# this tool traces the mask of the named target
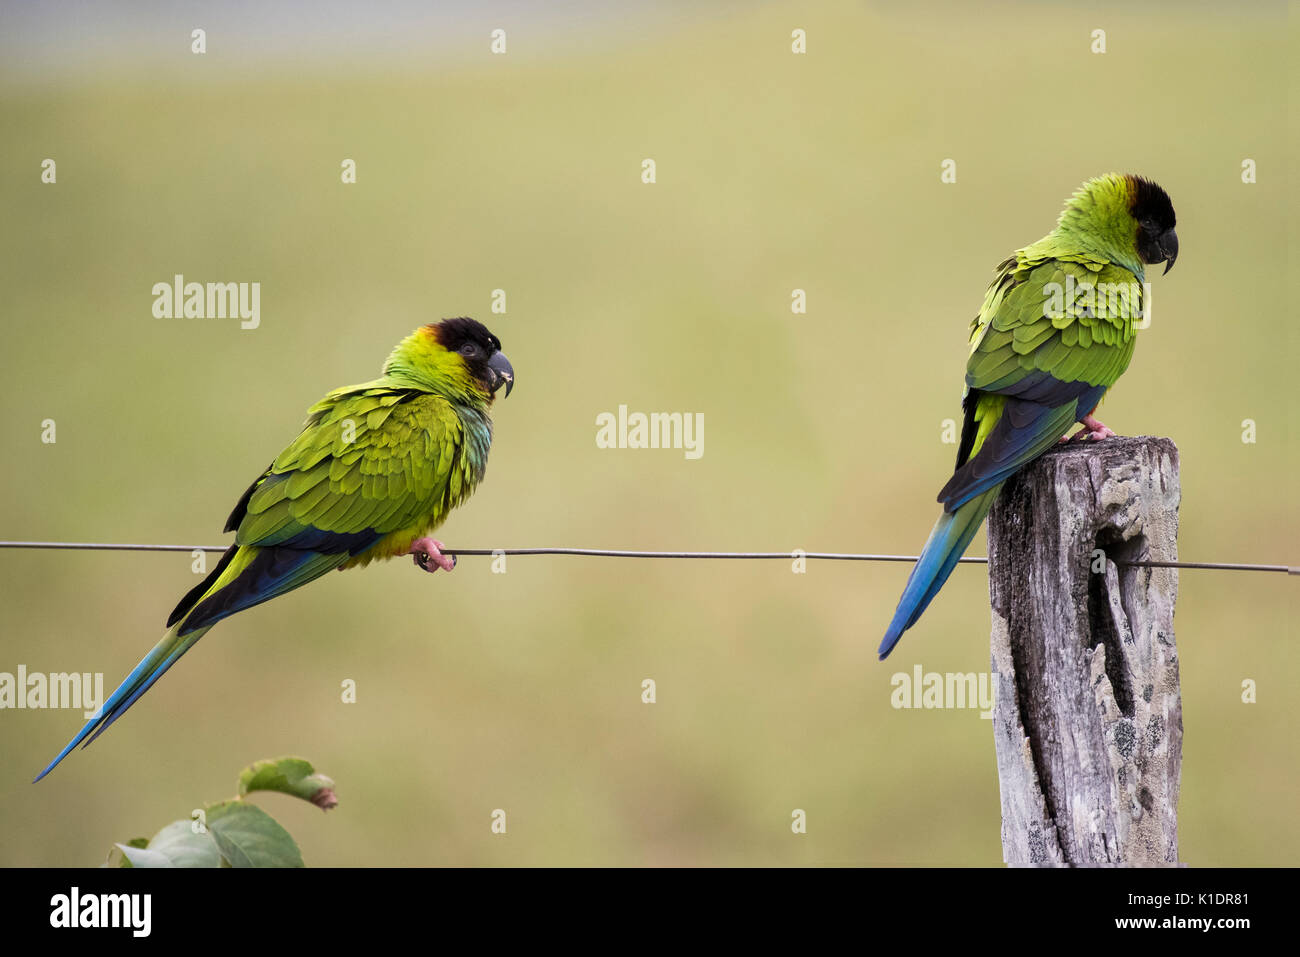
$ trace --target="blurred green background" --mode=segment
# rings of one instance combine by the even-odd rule
[[[955,449],[940,442],[943,419],[958,418],[966,331],[997,261],[1051,229],[1064,198],[1086,177],[1117,169],[1155,177],[1174,197],[1182,248],[1177,270],[1154,281],[1154,322],[1100,416],[1120,433],[1172,436],[1182,450],[1182,558],[1295,563],[1294,336],[1286,10],[1283,4],[933,7],[822,3],[600,8],[453,5],[442,14],[384,7],[377,32],[285,8],[160,6],[120,23],[106,4],[92,21],[8,10],[0,101],[5,414],[0,420],[0,538],[221,544],[227,511],[327,389],[373,377],[395,342],[422,322],[468,313],[489,323],[519,373],[514,395],[499,404],[488,480],[439,534],[450,545],[916,552],[933,521]],[[236,771],[257,758],[297,752],[337,779],[341,806],[329,816],[277,795],[259,800],[299,838],[308,865],[1000,863],[999,803],[991,726],[973,711],[895,711],[889,679],[898,671],[988,671],[987,573],[964,566],[886,664],[873,653],[909,570],[901,565],[676,562],[516,557],[502,576],[470,557],[451,575],[426,576],[403,561],[329,578],[222,624],[99,742],[35,787],[28,782],[83,722],[78,711],[0,711],[0,865],[99,864],[108,849],[233,792]],[[1184,571],[1175,618],[1185,700],[1180,857],[1193,865],[1293,864],[1297,858],[1295,580],[1273,574]],[[103,671],[109,692],[157,639],[171,606],[196,580],[188,554],[71,553],[0,551],[0,671]],[[260,281],[261,328],[243,332],[233,320],[153,319],[151,285],[178,272],[195,281]],[[705,413],[705,455],[596,448],[594,417],[617,408]],[[208,29],[208,54],[190,54],[192,28]],[[807,289],[808,314],[791,315],[791,289]],[[508,811],[508,835],[490,834],[492,809]],[[808,834],[790,834],[791,809],[807,810]],[[508,54],[488,53],[495,27],[507,29]],[[1241,704],[1242,680],[1259,681],[1259,703]],[[39,182],[43,158],[57,160],[57,185]],[[357,160],[358,183],[340,184],[342,159]],[[791,55],[792,29],[807,30],[807,55]],[[489,313],[494,288],[507,290],[507,314]],[[1258,184],[1240,182],[1245,157],[1258,161]],[[645,677],[657,680],[658,704],[640,703]],[[642,159],[657,161],[657,184],[640,183]],[[340,682],[357,681],[358,703],[340,703]],[[945,158],[957,161],[957,184],[939,182]],[[39,441],[45,418],[57,420],[57,444]],[[1088,51],[1096,28],[1106,29],[1108,53]],[[1257,421],[1258,442],[1241,442],[1244,418]]]

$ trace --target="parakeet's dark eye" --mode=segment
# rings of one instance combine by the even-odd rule
[[[479,345],[473,342],[467,342],[458,350],[461,355],[469,359],[477,358],[482,356],[482,351]]]

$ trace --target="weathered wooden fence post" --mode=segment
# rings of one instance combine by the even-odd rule
[[[1178,570],[1128,565],[1132,561],[1176,561],[1179,495],[1178,449],[1169,439],[1141,437],[1059,446],[1009,480],[990,514],[988,530],[992,665],[996,690],[994,723],[1001,798],[1004,860],[1011,865],[1093,865],[1170,866],[1178,863],[1177,816],[1181,761],[1182,723],[1178,663],[1172,623]]]

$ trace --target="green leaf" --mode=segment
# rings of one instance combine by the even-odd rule
[[[167,858],[173,867],[190,868],[218,868],[222,858],[211,835],[205,832],[195,833],[192,820],[178,820],[160,830],[148,843],[149,851],[161,854]]]
[[[104,862],[99,867],[104,868],[129,868],[133,866],[129,860],[119,849],[120,845],[115,844],[108,853]],[[130,847],[137,848],[145,848],[148,844],[148,838],[135,838],[125,843]]]
[[[124,858],[132,867],[145,868],[168,868],[174,866],[166,856],[158,852],[119,843],[115,845],[122,851]]]
[[[285,829],[276,821],[258,807],[235,799],[210,806],[207,810],[207,823],[208,831],[224,859],[233,867],[304,867],[299,848]]]
[[[338,801],[334,791],[334,781],[325,775],[316,773],[311,763],[299,757],[287,757],[258,761],[244,770],[239,777],[239,794],[243,796],[254,791],[274,791],[291,795],[310,802],[326,811],[335,807]]]

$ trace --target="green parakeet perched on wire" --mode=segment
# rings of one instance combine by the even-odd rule
[[[490,412],[497,390],[512,390],[515,375],[494,334],[474,319],[455,318],[419,328],[394,349],[377,380],[332,391],[311,408],[302,432],[240,498],[226,524],[236,539],[209,575],[182,598],[167,621],[168,632],[36,780],[45,776],[80,742],[90,743],[110,726],[216,623],[228,616],[285,593],[331,572],[411,553],[425,571],[454,568],[454,559],[441,554],[442,544],[428,536],[454,508],[466,500],[484,476],[492,434]]]
[[[954,473],[937,497],[945,508],[916,563],[877,653],[883,660],[937,594],[982,523],[1005,480],[1052,446],[1077,422],[1083,426],[1075,438],[1098,441],[1115,434],[1092,415],[1105,393],[1128,367],[1144,313],[1144,266],[1163,262],[1171,269],[1178,253],[1174,208],[1166,192],[1153,182],[1137,176],[1112,174],[1089,180],[1068,200],[1054,230],[1000,264],[971,330],[963,403],[964,421]]]

